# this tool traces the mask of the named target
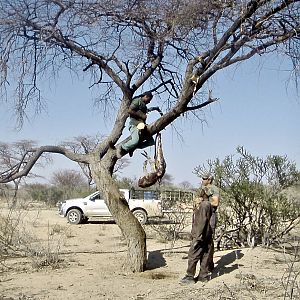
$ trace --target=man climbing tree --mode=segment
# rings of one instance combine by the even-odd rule
[[[75,162],[89,165],[93,179],[105,198],[109,209],[126,239],[128,247],[128,265],[132,271],[143,271],[146,263],[146,236],[142,227],[129,210],[126,201],[120,193],[112,176],[117,159],[117,150],[122,142],[121,138],[133,98],[148,90],[156,92],[163,98],[167,112],[153,123],[147,126],[147,133],[152,136],[168,126],[175,120],[191,112],[195,114],[216,100],[212,98],[204,99],[208,81],[217,72],[258,55],[263,55],[276,51],[291,58],[294,70],[299,70],[299,40],[300,26],[299,22],[300,7],[299,0],[247,0],[243,1],[139,0],[97,0],[93,1],[59,0],[8,0],[0,2],[0,83],[2,95],[9,95],[7,101],[13,100],[20,127],[31,106],[38,110],[43,103],[41,84],[46,79],[56,77],[66,69],[73,71],[80,77],[90,75],[94,82],[93,87],[98,93],[102,103],[108,107],[108,103],[113,103],[115,121],[106,137],[91,151],[83,154],[75,153],[62,146],[44,146],[30,149],[18,163],[0,174],[0,182],[7,183],[27,175],[43,153],[58,153]]]
[[[117,158],[120,158],[129,151],[129,156],[132,156],[134,151],[135,147],[141,148],[141,149],[156,144],[152,136],[148,134],[145,122],[146,122],[148,112],[155,111],[162,112],[158,107],[147,108],[147,104],[151,103],[153,96],[151,92],[145,92],[142,96],[132,100],[132,102],[128,110],[128,113],[130,117],[129,128],[131,135],[130,139],[119,147],[117,153]]]

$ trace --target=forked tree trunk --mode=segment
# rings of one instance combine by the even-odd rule
[[[111,168],[103,163],[96,162],[90,165],[93,174],[93,178],[98,188],[102,193],[106,203],[116,223],[120,228],[126,240],[128,249],[125,267],[133,272],[142,272],[145,270],[147,258],[146,241],[146,235],[144,229],[138,221],[133,215],[130,210],[127,202],[119,190],[109,170]]]

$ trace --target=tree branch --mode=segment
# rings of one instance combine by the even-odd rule
[[[28,175],[31,170],[43,153],[54,153],[61,154],[65,156],[71,160],[80,163],[84,163],[89,164],[89,156],[87,155],[76,154],[62,147],[58,146],[42,146],[41,148],[28,150],[27,153],[33,153],[30,158],[26,162],[26,154],[24,154],[20,162],[13,167],[9,170],[0,174],[0,183],[7,183],[14,180]]]
[[[132,87],[132,90],[135,91],[144,84],[147,80],[154,72],[162,61],[163,57],[162,52],[163,54],[163,43],[160,43],[158,48],[159,48],[156,58],[151,61],[151,66],[146,69],[145,73],[136,80]]]
[[[211,95],[212,92],[213,91],[209,90],[209,95],[208,100],[198,105],[197,105],[190,107],[186,107],[185,111],[191,111],[200,109],[210,104],[219,100],[219,98],[212,98]]]

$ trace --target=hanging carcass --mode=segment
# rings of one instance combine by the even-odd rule
[[[157,182],[161,183],[160,182],[165,173],[166,169],[166,163],[163,154],[161,135],[162,134],[158,133],[155,140],[155,150],[154,159],[151,159],[145,150],[143,154],[146,158],[143,169],[144,169],[144,176],[140,177],[138,181],[138,186],[142,188],[145,188],[153,185]],[[147,167],[148,163],[151,167],[151,171],[149,172],[147,171]]]

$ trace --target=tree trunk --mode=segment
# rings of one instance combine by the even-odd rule
[[[127,259],[125,267],[133,272],[142,272],[145,270],[147,257],[146,242],[146,235],[144,230],[139,221],[135,218],[130,210],[127,202],[124,197],[120,192],[111,174],[109,162],[99,162],[99,161],[90,165],[94,180],[98,189],[103,195],[106,203],[116,223],[120,228],[126,240],[128,249]]]

